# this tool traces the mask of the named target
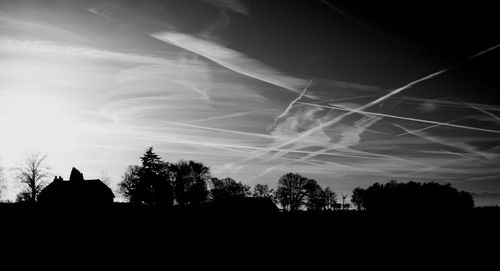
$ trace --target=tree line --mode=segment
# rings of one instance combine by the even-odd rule
[[[350,208],[350,204],[345,202],[348,195],[341,194],[342,200],[340,205],[337,193],[329,187],[322,188],[315,180],[303,176],[297,173],[287,173],[280,177],[277,183],[276,189],[272,189],[266,184],[256,184],[253,188],[231,178],[224,178],[220,179],[211,175],[210,168],[199,162],[181,160],[175,163],[165,162],[155,153],[153,147],[149,147],[140,158],[141,164],[129,166],[118,184],[118,191],[130,204],[138,206],[170,207],[174,206],[197,206],[207,203],[223,203],[231,200],[251,197],[269,199],[286,211],[292,212],[301,210],[314,211],[327,211]],[[349,200],[357,210],[377,211],[398,210],[410,211],[415,210],[466,210],[474,207],[474,202],[470,193],[459,191],[449,184],[408,182],[402,183],[392,181],[385,184],[375,183],[367,188],[355,188]],[[38,195],[46,183],[46,178],[50,175],[49,168],[45,164],[46,155],[32,154],[26,158],[23,166],[17,168],[17,180],[24,186],[17,197],[17,201],[35,203]],[[2,173],[0,168],[0,193],[2,189]]]
[[[253,188],[231,178],[220,179],[212,176],[208,167],[199,162],[182,160],[175,163],[164,162],[155,152],[151,146],[140,158],[142,164],[129,166],[118,185],[118,192],[133,205],[138,205],[168,207],[175,205],[180,206],[194,206],[209,202],[218,203],[230,200],[249,197],[268,198],[281,206],[285,211],[296,211],[301,209],[312,210],[331,210],[340,208],[337,202],[337,195],[330,187],[322,188],[315,180],[304,177],[296,173],[287,173],[279,179],[276,190],[272,189],[266,184],[256,184]]]
[[[276,189],[271,189],[265,184],[256,184],[253,189],[249,186],[230,178],[219,179],[211,176],[209,168],[200,163],[192,161],[181,161],[172,164],[161,160],[151,146],[141,158],[142,165],[130,166],[119,185],[119,191],[131,204],[167,206],[178,205],[182,206],[191,205],[197,205],[207,202],[223,202],[233,199],[249,197],[269,198],[285,211],[296,211],[300,210],[315,211],[350,209],[350,204],[345,202],[348,195],[342,194],[342,204],[338,203],[338,194],[329,187],[322,188],[315,180],[303,176],[297,173],[287,173],[279,178]],[[357,187],[352,192],[350,200],[357,210],[380,211],[402,210],[407,211],[422,210],[426,211],[447,210],[465,210],[474,208],[474,202],[470,193],[453,188],[450,184],[440,184],[435,182],[421,183],[413,182],[401,183],[391,181],[385,184],[376,183],[365,189]]]
[[[415,211],[419,210],[426,211],[461,211],[474,208],[474,201],[470,193],[463,191],[459,191],[451,186],[449,183],[445,184],[441,184],[433,182],[423,183],[419,183],[411,181],[407,183],[399,183],[393,180],[385,184],[376,183],[365,189],[357,187],[353,190],[351,201],[358,210],[379,211]]]

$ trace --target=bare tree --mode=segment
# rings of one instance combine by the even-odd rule
[[[337,202],[337,193],[330,188],[331,187],[326,187],[323,191],[324,196],[325,200],[325,209],[328,210],[334,210],[336,206]]]
[[[39,153],[32,153],[25,158],[24,164],[20,167],[16,168],[17,171],[16,178],[21,184],[25,186],[22,193],[24,193],[23,199],[31,203],[36,202],[37,197],[40,192],[44,187],[46,183],[46,179],[50,177],[50,168],[44,164],[47,157],[47,155],[42,155]]]
[[[306,185],[308,182],[310,180],[296,173],[287,173],[279,179],[277,188],[275,192],[275,197],[285,211],[296,211],[300,209],[305,203],[306,191]]]

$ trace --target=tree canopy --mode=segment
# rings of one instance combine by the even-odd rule
[[[154,151],[151,146],[140,158],[142,163],[139,167],[138,165],[129,166],[122,178],[122,181],[118,184],[119,192],[132,203],[136,205],[171,206],[173,202],[172,179],[172,166],[168,163],[163,162],[160,158]]]
[[[284,210],[289,211],[296,211],[300,209],[305,203],[306,191],[306,186],[310,180],[296,173],[288,173],[279,178],[278,184],[275,195],[276,199],[281,205]]]
[[[213,177],[211,181],[213,186],[210,192],[210,198],[215,202],[220,202],[240,198],[244,198],[250,196],[250,186],[238,182],[231,178],[218,179]]]
[[[420,210],[427,211],[442,211],[440,210],[452,211],[472,209],[474,206],[474,201],[469,193],[455,189],[449,183],[443,185],[435,182],[423,183],[412,182],[404,183],[400,183],[392,181],[385,184],[375,183],[366,189],[356,188],[353,192],[352,202],[360,209],[380,211],[396,210],[405,211],[416,211]]]
[[[253,197],[260,198],[272,198],[274,193],[274,189],[270,189],[268,184],[256,184],[254,187],[252,194]]]
[[[209,168],[201,163],[193,161],[182,161],[172,164],[164,161],[155,153],[153,148],[150,146],[140,158],[142,165],[133,165],[128,167],[126,172],[122,177],[122,181],[118,184],[119,192],[132,203],[136,205],[146,205],[167,207],[172,206],[174,202],[181,206],[192,205],[197,205],[208,200],[208,193],[207,182],[211,177]]]

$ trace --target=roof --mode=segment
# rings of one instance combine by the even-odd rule
[[[88,179],[90,180],[76,181],[55,180],[45,187],[41,192],[39,196],[39,201],[43,203],[58,203],[62,202],[69,203],[93,203],[108,201],[112,202],[114,195],[111,189],[101,181],[98,179]]]

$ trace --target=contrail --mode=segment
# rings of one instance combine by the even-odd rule
[[[485,154],[474,149],[469,145],[465,145],[461,144],[444,142],[443,140],[439,140],[438,138],[420,133],[412,131],[411,131],[400,125],[396,124],[393,124],[396,126],[400,128],[406,132],[426,140],[443,145],[449,147],[461,149],[465,151],[469,154],[477,155],[483,157],[487,159],[489,159],[488,155]]]
[[[161,32],[157,33],[148,34],[150,37],[168,44],[173,45],[201,56],[214,62],[230,70],[245,76],[289,90],[296,93],[299,91],[296,85],[302,85],[304,80],[290,77],[282,74],[269,68],[257,61],[249,58],[236,51],[202,39],[197,38],[193,36],[181,33],[173,32]]]
[[[355,99],[366,98],[376,96],[378,95],[370,94],[372,95],[363,95],[350,97],[338,98],[334,98],[326,100],[321,101],[325,103],[329,102],[333,102],[333,101],[337,102],[351,100]]]
[[[354,145],[355,145],[359,144],[359,136],[367,129],[376,122],[382,118],[372,117],[367,118],[369,119],[364,119],[360,121],[356,124],[353,126],[358,129],[356,130],[351,134],[344,132],[342,133],[342,137],[340,141],[338,142],[346,141],[345,138],[347,137],[351,138],[356,137],[358,137],[358,138],[357,142],[349,142],[349,140],[347,140],[348,146],[345,145],[347,144],[341,144],[337,143],[333,145],[318,151],[314,152],[303,157],[300,159],[306,160],[315,156],[320,155],[339,148],[346,147],[348,148]]]
[[[164,43],[175,46],[210,60],[217,64],[230,70],[245,76],[283,88],[291,91],[297,93],[299,92],[298,85],[302,86],[305,83],[303,79],[299,79],[285,75],[267,66],[256,60],[251,59],[236,51],[219,45],[210,41],[198,38],[193,35],[183,34],[183,33],[164,31],[166,32],[151,33],[141,32],[141,33]],[[117,21],[107,14],[94,8],[86,9],[89,12],[115,22]]]
[[[391,118],[412,121],[426,123],[439,125],[470,130],[500,134],[500,131],[475,127],[467,126],[463,125],[453,124],[451,122],[445,123],[447,122],[440,122],[428,120],[412,118],[399,116],[380,113],[371,112],[367,111],[358,110],[354,113],[379,116]],[[336,109],[351,112],[354,110],[333,106],[329,106],[300,102],[296,103],[307,104],[313,106],[319,107]],[[345,114],[341,116],[348,115]]]
[[[250,178],[249,180],[253,180],[261,177],[271,172],[275,169],[277,168],[291,163],[292,162],[286,162],[288,163],[277,164],[279,165],[272,166],[268,168],[259,174]]]
[[[232,130],[202,126],[192,124],[175,122],[165,121],[158,121],[158,123],[173,125],[180,126],[197,129],[215,131],[217,132],[230,133],[248,136],[262,137],[263,138],[274,139],[279,138],[279,137],[271,135],[265,134],[254,133],[238,131],[236,130]]]
[[[141,147],[136,148],[123,146],[109,145],[89,144],[85,144],[81,143],[82,144],[76,144],[76,146],[81,146],[94,148],[98,148],[116,150],[138,151],[142,151],[144,149]],[[236,155],[233,155],[225,154],[210,152],[199,152],[185,151],[171,150],[161,149],[155,148],[155,151],[157,151],[161,153],[165,153],[186,154],[200,155],[215,156],[222,156],[226,157],[231,156],[231,157]],[[234,153],[235,150],[228,148],[219,148],[224,150],[233,151]]]
[[[253,111],[243,112],[238,112],[230,114],[218,116],[211,117],[203,119],[199,119],[187,122],[186,123],[190,124],[208,121],[214,120],[225,119],[243,116],[256,113],[262,112],[268,110],[257,110]]]
[[[472,108],[477,110],[492,117],[498,121],[500,121],[500,117],[499,117],[492,113],[476,106],[470,103],[465,102],[467,103],[466,104]]]
[[[437,127],[442,126],[444,125],[442,124],[437,124],[430,126],[415,130],[411,131],[412,133],[417,132],[423,131],[426,130]],[[407,132],[403,133],[396,135],[396,137],[400,137],[401,136],[411,134],[410,132]],[[453,121],[444,122],[447,124],[457,121],[458,120],[451,120]]]
[[[273,126],[275,126],[277,122],[277,120],[287,115],[295,103],[299,101],[304,95],[312,83],[313,79],[312,77],[308,82],[306,86],[297,98],[292,101],[286,108],[283,112],[274,118]]]
[[[214,148],[226,148],[245,149],[263,151],[282,151],[290,153],[307,154],[311,153],[310,151],[292,150],[286,150],[274,148],[253,146],[239,145],[219,143],[204,142],[200,141],[190,140],[183,139],[179,137],[171,137],[160,135],[151,135],[140,133],[134,132],[122,131],[121,133],[127,136],[133,136],[134,139],[152,140],[156,140],[164,142],[176,143],[177,144],[196,145]],[[362,156],[348,155],[340,154],[328,153],[324,155],[330,156],[341,157],[356,158],[378,160],[387,160],[379,157]],[[117,135],[121,132],[114,130],[113,133]]]
[[[446,150],[442,150],[443,152],[454,155],[469,159],[475,160],[477,161],[484,162],[486,161],[473,157],[473,155],[471,154],[468,155],[461,153],[448,151]],[[476,155],[479,156],[481,155]]]
[[[440,106],[441,107],[464,108],[470,108],[470,106],[465,106],[463,100],[462,102],[458,102],[441,100],[433,100],[433,103]],[[423,102],[430,100],[426,98],[406,97],[393,97],[390,99],[395,100],[401,100],[405,101],[405,103],[415,104],[419,104]],[[500,107],[499,106],[475,103],[476,107],[487,110],[494,111],[500,111]]]
[[[414,81],[404,86],[394,90],[391,92],[375,100],[357,108],[351,110],[346,113],[339,116],[329,121],[323,123],[317,126],[306,131],[296,138],[282,144],[276,148],[281,148],[286,146],[297,142],[309,136],[315,132],[326,127],[334,124],[346,117],[356,113],[359,113],[360,111],[379,103],[394,95],[395,95],[404,90],[409,88],[418,83],[432,78],[441,74],[449,70],[449,68],[443,69],[439,71]]]
[[[381,102],[421,82],[431,79],[448,71],[455,68],[460,65],[475,58],[491,51],[499,47],[500,47],[500,43],[494,46],[486,49],[456,64],[447,68],[442,69],[438,71],[411,82],[384,95],[379,98],[339,116],[329,121],[322,123],[319,125],[304,132],[296,138],[290,140],[279,145],[275,148],[279,149],[295,143],[309,136],[315,132],[326,127],[334,124],[346,117],[359,112],[365,109]],[[500,134],[500,131],[482,129],[480,130],[492,132]],[[258,156],[251,158],[253,159],[257,158],[263,155]],[[437,122],[433,123],[437,125]]]
[[[453,159],[453,160],[442,163],[439,165],[433,165],[429,167],[413,171],[405,174],[400,174],[396,176],[400,177],[413,177],[414,174],[419,174],[428,172],[432,172],[444,167],[452,165],[458,162],[463,162],[463,158],[459,158],[457,159]]]
[[[375,26],[370,25],[355,17],[341,9],[329,2],[324,0],[319,0],[323,3],[340,14],[348,19],[354,23],[359,25],[365,28],[370,29],[377,32],[385,37],[390,40],[395,41],[396,39],[390,36],[384,32],[379,29],[374,27]]]

